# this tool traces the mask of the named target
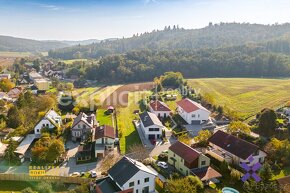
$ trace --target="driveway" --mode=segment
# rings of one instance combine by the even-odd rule
[[[67,157],[68,159],[72,157],[74,157],[78,150],[79,144],[80,146],[79,142],[77,142],[67,141],[66,145],[66,149],[67,148],[69,149],[67,153]]]
[[[188,132],[188,133],[190,137],[194,137],[198,135],[198,132],[202,130],[203,125],[197,124],[192,124],[188,125],[184,125],[184,126]]]
[[[171,145],[177,141],[178,140],[173,137],[171,137],[168,142],[165,143],[154,147],[151,151],[149,155],[150,157],[157,156],[163,152],[164,151],[168,150],[168,149]]]

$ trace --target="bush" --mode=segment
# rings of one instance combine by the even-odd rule
[[[158,155],[158,159],[159,161],[163,161],[167,162],[168,160],[168,154],[164,153],[162,153]]]
[[[23,193],[34,193],[34,191],[29,187],[28,187],[24,189],[20,192]]]

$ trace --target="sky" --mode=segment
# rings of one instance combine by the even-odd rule
[[[186,29],[201,28],[207,26],[209,22],[217,23],[222,22],[244,22],[264,24],[269,24],[290,22],[290,0],[0,0],[0,34],[5,35],[26,38],[41,40],[75,40],[115,38],[130,37],[134,34],[146,32],[150,32],[155,29],[162,29],[166,26],[171,25],[178,25]]]

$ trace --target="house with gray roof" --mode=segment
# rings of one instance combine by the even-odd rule
[[[114,193],[116,192],[123,193],[135,192],[140,193],[148,193],[155,192],[155,179],[158,174],[153,171],[140,162],[127,157],[124,157],[114,165],[108,172],[108,178],[101,181],[97,182],[96,193]]]
[[[157,116],[153,113],[149,112],[144,112],[140,114],[139,113],[140,120],[140,124],[142,132],[143,132],[146,139],[153,140],[158,139],[162,137],[162,130],[165,130],[166,128],[161,122]]]
[[[87,113],[81,112],[74,120],[71,131],[73,141],[81,141],[86,140],[89,135],[94,133],[94,129],[98,126],[95,115],[93,114],[89,115],[85,114]]]

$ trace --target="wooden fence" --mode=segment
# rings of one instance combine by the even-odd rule
[[[0,181],[41,181],[43,180],[53,182],[57,182],[57,181],[65,183],[78,184],[87,183],[91,181],[91,179],[78,177],[72,177],[54,176],[48,176],[50,175],[45,176],[33,177],[28,174],[15,174],[1,173],[0,176]]]

